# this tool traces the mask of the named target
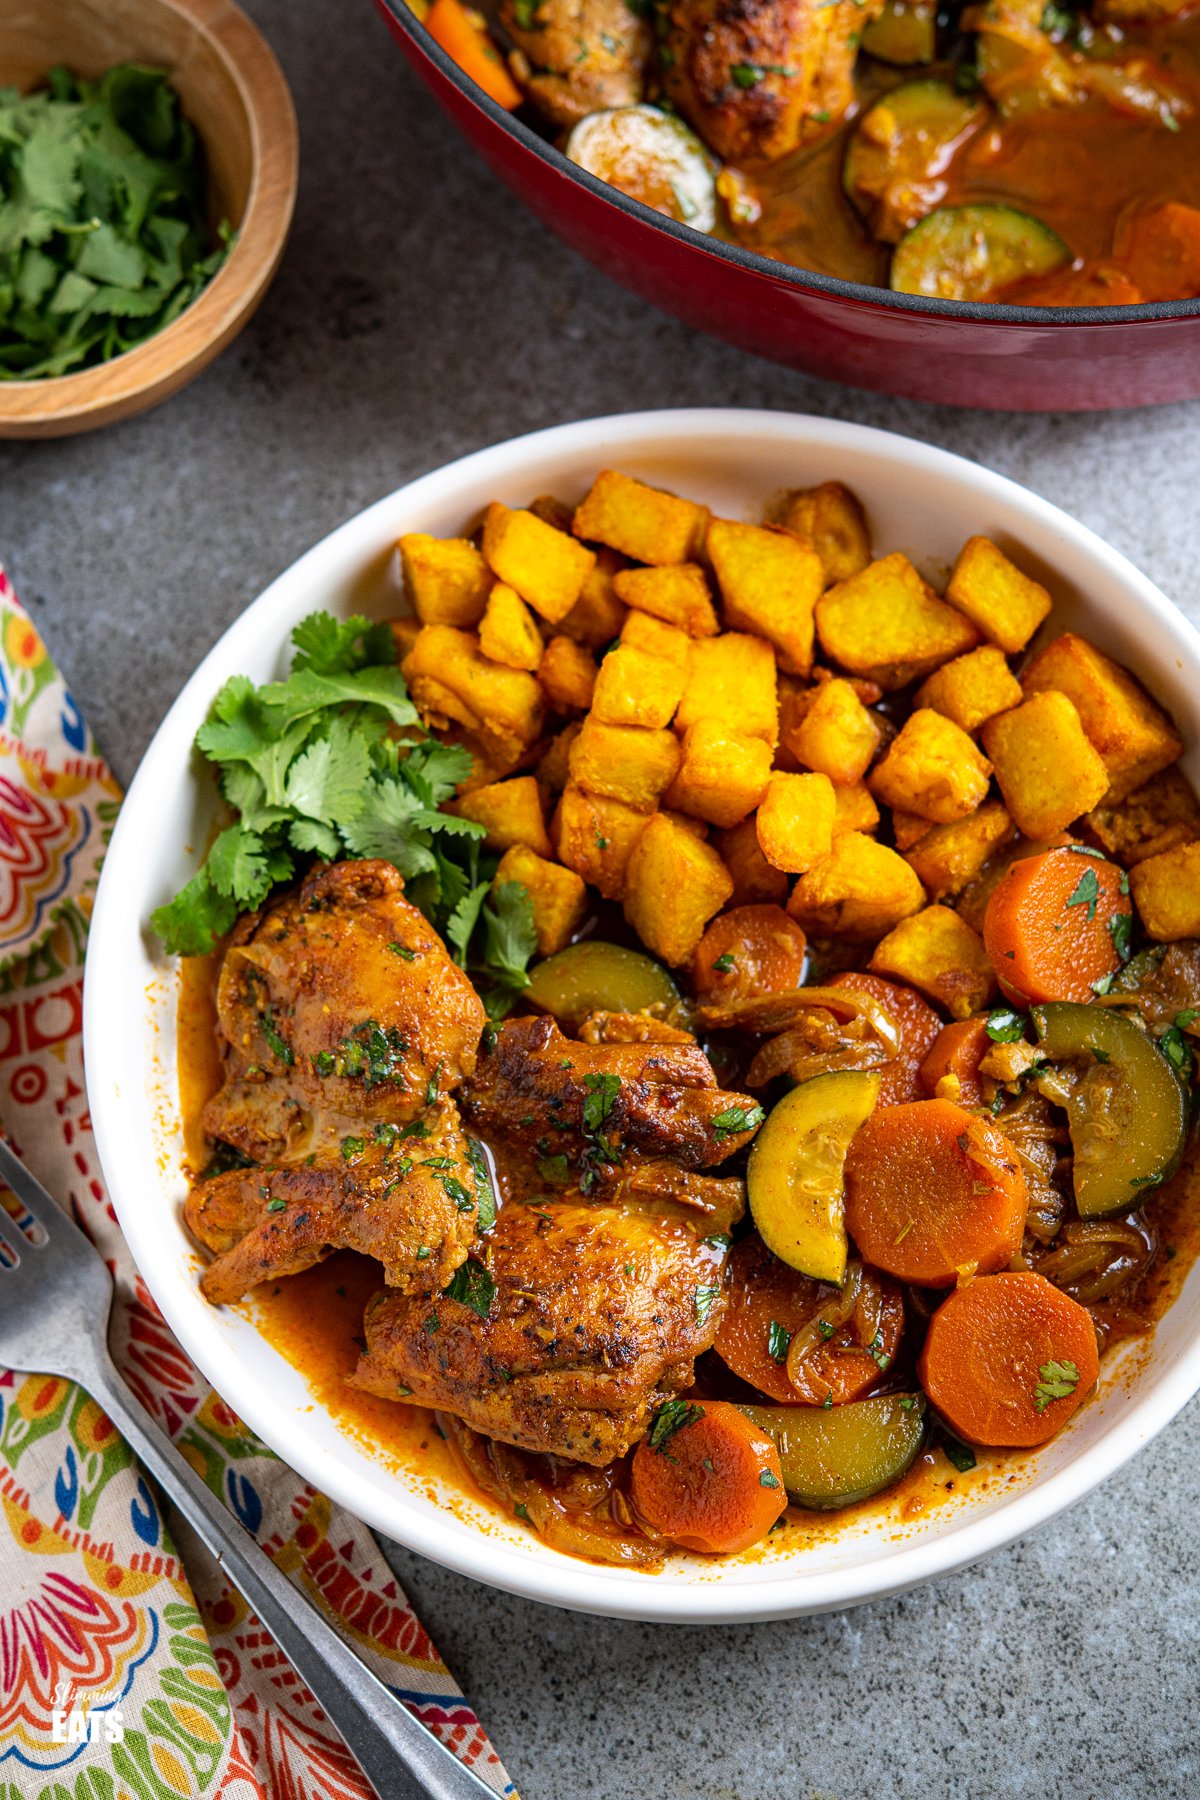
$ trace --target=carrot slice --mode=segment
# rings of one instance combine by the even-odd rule
[[[1098,984],[1121,968],[1120,942],[1128,936],[1131,913],[1127,877],[1117,865],[1077,847],[1064,847],[1015,861],[988,901],[983,932],[985,947],[1005,994],[1017,1004],[1062,1000],[1085,1003],[1092,998]]]
[[[1145,297],[1152,300],[1174,300],[1200,295],[1200,209],[1177,202],[1167,202],[1137,214],[1119,236],[1114,252]]]
[[[787,1506],[781,1463],[774,1442],[738,1408],[728,1403],[672,1400],[658,1410],[649,1435],[636,1449],[631,1466],[631,1497],[635,1510],[647,1524],[680,1546],[707,1554],[727,1554],[744,1549],[763,1538]]]
[[[957,1434],[974,1443],[1000,1447],[1024,1447],[1044,1443],[1065,1424],[1095,1385],[1099,1370],[1095,1329],[1088,1311],[1036,1272],[1013,1272],[981,1277],[947,1297],[930,1323],[918,1366],[924,1390]]]
[[[931,1099],[874,1111],[852,1141],[845,1163],[845,1218],[848,1231],[866,1261],[904,1281],[923,1286],[948,1286],[965,1274],[1004,1268],[1021,1245],[1027,1201],[1025,1178],[1013,1148],[992,1123],[945,1099]]]
[[[740,906],[718,916],[703,934],[692,959],[691,974],[695,994],[715,1001],[748,999],[755,996],[791,992],[802,984],[806,946],[806,935],[781,907],[770,903]]]
[[[755,1233],[738,1243],[731,1255],[726,1307],[714,1346],[729,1367],[768,1398],[791,1404],[837,1405],[858,1399],[878,1382],[897,1354],[904,1326],[904,1301],[899,1286],[872,1269],[853,1270],[850,1278],[858,1284],[853,1295],[795,1272],[771,1253]],[[795,1343],[797,1352],[789,1365],[788,1352]],[[789,1366],[796,1370],[797,1381],[789,1379]]]
[[[946,1092],[941,1097],[955,1100],[967,1107],[980,1106],[983,1096],[979,1065],[990,1047],[986,1016],[981,1015],[951,1023],[943,1027],[920,1066],[919,1077],[924,1093],[936,1097],[939,1084],[952,1077],[957,1083],[957,1093]]]
[[[942,1022],[939,1016],[913,989],[864,972],[849,972],[830,983],[832,987],[873,996],[889,1013],[898,1027],[900,1045],[898,1055],[880,1068],[881,1083],[876,1109],[917,1100],[923,1093],[918,1076],[919,1066],[939,1033]]]
[[[521,105],[523,96],[508,72],[497,48],[476,16],[458,0],[435,0],[425,22],[432,37],[462,70],[500,106],[511,111]]]

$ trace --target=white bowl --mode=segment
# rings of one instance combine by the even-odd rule
[[[461,1573],[531,1598],[605,1615],[682,1622],[754,1620],[828,1610],[895,1593],[981,1558],[1080,1499],[1160,1430],[1200,1385],[1200,1266],[1149,1342],[1104,1363],[1100,1389],[1053,1444],[907,1523],[883,1506],[801,1546],[723,1562],[682,1556],[660,1575],[588,1565],[546,1548],[525,1529],[455,1495],[454,1510],[441,1508],[426,1476],[407,1482],[315,1405],[305,1382],[238,1310],[210,1308],[197,1288],[195,1255],[181,1224],[181,1141],[175,1062],[176,976],[145,928],[150,913],[192,873],[214,809],[215,788],[192,752],[192,739],[222,681],[238,672],[263,682],[284,669],[290,628],[311,609],[396,611],[392,544],[404,530],[451,534],[470,527],[492,497],[518,505],[543,492],[577,500],[599,468],[613,466],[710,503],[721,514],[757,519],[766,496],[784,487],[841,478],[864,498],[878,550],[904,549],[930,577],[941,580],[966,536],[979,531],[1013,550],[1056,594],[1056,622],[1080,627],[1135,671],[1176,715],[1189,747],[1184,767],[1200,778],[1200,637],[1150,582],[1091,532],[1019,486],[956,456],[875,429],[782,413],[708,409],[620,416],[557,427],[482,451],[417,480],[343,525],[278,578],[223,637],[189,681],[156,735],[126,798],[100,883],[88,954],[84,1026],[90,1103],[103,1168],[125,1235],[155,1300],[190,1356],[249,1425],[303,1476],[379,1531]]]

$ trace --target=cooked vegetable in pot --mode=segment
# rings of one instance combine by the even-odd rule
[[[1013,547],[971,536],[939,592],[904,553],[873,554],[866,509],[836,480],[776,497],[763,521],[714,518],[705,504],[605,469],[585,493],[490,505],[472,536],[399,542],[411,615],[382,626],[318,614],[297,626],[292,672],[264,689],[234,680],[217,697],[198,746],[219,771],[229,814],[192,881],[153,920],[170,950],[213,955],[207,1014],[180,1038],[214,1047],[189,1112],[188,1227],[208,1257],[199,1284],[212,1305],[255,1297],[263,1321],[304,1313],[296,1359],[335,1411],[359,1407],[377,1439],[391,1414],[429,1418],[463,1480],[555,1551],[650,1571],[676,1552],[734,1556],[787,1538],[789,1513],[866,1506],[919,1518],[933,1490],[971,1490],[970,1463],[1033,1449],[1067,1426],[1104,1376],[1101,1351],[1152,1326],[1195,1253],[1200,1194],[1189,1136],[1200,1038],[1200,805],[1180,768],[1181,734],[1132,674],[1054,617],[1054,595]]]

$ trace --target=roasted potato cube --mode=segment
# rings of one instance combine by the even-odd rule
[[[840,936],[861,941],[876,940],[924,905],[925,893],[911,867],[897,852],[858,832],[846,832],[834,838],[830,851],[797,878],[786,909],[811,935]]]
[[[571,750],[570,767],[572,781],[588,792],[615,799],[643,813],[653,812],[678,771],[682,751],[673,732],[602,723],[589,714]]]
[[[473,793],[481,788],[491,786],[512,773],[523,759],[524,753],[500,756],[492,743],[484,746],[465,732],[459,733],[452,727],[446,735],[448,741],[456,742],[470,753],[472,767],[467,777],[456,785],[455,792],[458,797]]]
[[[745,818],[761,802],[771,773],[771,747],[760,738],[748,737],[728,727],[716,719],[701,719],[687,729],[682,741],[682,760],[677,775],[664,797],[664,805],[727,829]]]
[[[1133,898],[1147,933],[1158,942],[1200,936],[1200,840],[1143,860],[1133,868],[1129,877]]]
[[[767,861],[759,845],[755,819],[749,818],[717,836],[716,847],[735,885],[730,899],[735,906],[764,902],[782,904],[787,897],[788,885],[787,876]]]
[[[568,783],[570,751],[582,727],[582,721],[575,720],[569,723],[551,739],[549,745],[540,758],[536,767],[536,777],[544,792],[554,796],[561,793]]]
[[[547,643],[538,672],[538,679],[552,708],[558,712],[584,711],[590,706],[597,677],[597,666],[591,654],[581,643],[562,635],[556,635]]]
[[[388,622],[395,648],[395,656],[398,663],[402,663],[411,650],[422,627],[422,623],[414,614],[391,618]]]
[[[720,588],[726,625],[760,635],[775,646],[781,668],[792,674],[807,675],[813,663],[814,606],[825,584],[820,556],[785,529],[714,518],[708,529],[707,548]]]
[[[683,691],[685,675],[682,667],[662,657],[628,644],[620,644],[601,659],[591,703],[591,716],[601,722],[658,729],[670,725]]]
[[[691,641],[686,632],[647,613],[628,608],[620,633],[620,642],[666,659],[684,669],[688,667]]]
[[[837,677],[815,687],[798,720],[787,728],[781,711],[781,740],[801,765],[826,775],[834,782],[850,784],[860,781],[883,740],[883,733],[879,720],[862,704],[850,683]]]
[[[514,845],[524,845],[547,859],[553,855],[553,847],[545,827],[540,790],[534,775],[522,775],[477,788],[447,804],[446,810],[464,818],[483,824],[486,829],[485,846],[492,851],[504,851]]]
[[[958,894],[977,876],[993,853],[1017,836],[1012,820],[1000,801],[986,801],[969,815],[950,823],[932,826],[905,848],[906,858],[933,900]]]
[[[974,810],[987,795],[991,766],[970,737],[953,722],[928,707],[912,713],[867,782],[873,793],[887,804],[928,818],[937,823],[948,823]]]
[[[1200,803],[1187,780],[1175,766],[1159,773],[1115,805],[1106,800],[1086,816],[1086,826],[1097,843],[1127,867],[1188,842],[1200,839]]]
[[[981,734],[1009,813],[1020,832],[1035,840],[1051,838],[1103,799],[1110,783],[1103,760],[1086,735],[1074,703],[1064,694],[1056,690],[1034,694],[1019,706],[988,720]]]
[[[910,985],[949,1011],[953,1019],[965,1019],[981,1009],[995,990],[994,974],[981,937],[951,908],[933,904],[896,925],[876,947],[868,968],[873,972]]]
[[[542,660],[544,645],[531,611],[513,588],[502,582],[496,582],[491,591],[479,629],[480,648],[485,656],[508,667],[536,672]]]
[[[675,719],[676,730],[683,731],[702,718],[736,722],[736,729],[745,735],[760,737],[774,748],[778,732],[776,673],[773,649],[762,638],[726,632],[717,638],[696,640],[691,649],[684,692]]]
[[[946,598],[977,627],[982,635],[1011,655],[1023,649],[1051,609],[1052,599],[1046,589],[1015,566],[993,541],[981,536],[973,536],[967,541],[959,555],[946,590]]]
[[[635,844],[628,864],[624,905],[626,918],[648,949],[675,967],[689,960],[709,920],[721,909],[732,893],[733,883],[717,851],[661,813],[654,814]]]
[[[827,482],[808,489],[794,490],[787,495],[780,509],[779,522],[811,546],[822,560],[825,586],[842,582],[861,572],[871,561],[870,536],[863,508],[854,494],[839,482]]]
[[[1019,704],[1023,696],[1021,687],[1010,669],[1002,651],[994,645],[985,645],[944,665],[929,676],[916,693],[914,702],[917,707],[930,708],[948,718],[965,732],[974,733],[989,718]]]
[[[620,900],[624,894],[627,865],[633,848],[646,825],[647,815],[603,796],[588,794],[571,781],[563,792],[551,824],[551,834],[560,861],[610,900]]]
[[[1118,801],[1176,760],[1182,751],[1182,741],[1173,724],[1130,673],[1077,634],[1067,633],[1052,642],[1033,659],[1021,678],[1026,694],[1057,690],[1072,700],[1087,736],[1103,759],[1109,778],[1108,802]]]
[[[527,511],[511,510],[499,502],[492,502],[484,517],[482,549],[485,559],[498,578],[512,586],[529,605],[552,625],[568,615],[578,600],[595,562],[595,554],[570,536]]]
[[[398,546],[407,593],[417,618],[424,624],[441,624],[465,628],[475,626],[483,615],[492,581],[485,559],[475,545],[465,539],[438,539],[424,533],[409,533],[399,539]]]
[[[681,827],[702,840],[706,841],[709,837],[710,827],[707,822],[699,818],[665,806],[661,809],[663,814]]]
[[[906,852],[932,829],[930,821],[920,815],[899,809],[892,809],[891,814],[892,832],[896,847],[902,852]]]
[[[574,516],[573,529],[577,537],[612,547],[636,561],[657,566],[687,563],[702,549],[710,513],[706,507],[649,486],[616,470],[601,471]]]
[[[901,687],[975,646],[979,635],[973,625],[936,595],[907,558],[898,551],[870,564],[859,573],[827,590],[816,604],[816,628],[824,653],[850,673],[871,678],[886,690]]]
[[[586,884],[580,875],[556,862],[548,861],[524,845],[513,845],[502,855],[493,880],[493,888],[513,880],[527,887],[532,901],[538,951],[541,956],[550,955],[565,947],[583,924],[588,908]]]
[[[718,632],[719,625],[704,571],[694,563],[669,566],[624,570],[614,577],[614,590],[624,605],[677,627],[693,637],[713,636]]]
[[[517,753],[540,736],[544,717],[544,702],[538,679],[528,672],[510,669],[483,656],[475,635],[447,625],[426,625],[419,634],[402,668],[412,697],[426,723],[458,722],[479,737],[485,749],[495,745],[503,756]]]
[[[865,781],[849,783],[834,783],[835,813],[832,833],[835,837],[846,831],[856,831],[869,834],[877,829],[880,818],[879,809]]]
[[[586,578],[578,600],[570,610],[557,624],[560,632],[594,650],[601,650],[619,635],[628,610],[617,596],[613,587],[613,576],[627,565],[617,553],[602,547],[596,554],[595,565]]]
[[[828,777],[818,773],[793,774],[779,771],[772,774],[756,816],[758,841],[766,859],[776,867],[788,873],[800,873],[828,854],[832,846],[836,813],[835,790]]]

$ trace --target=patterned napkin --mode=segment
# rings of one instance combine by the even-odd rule
[[[189,1533],[171,1536],[148,1485],[104,1414],[86,1394],[63,1380],[0,1371],[0,1800],[210,1800],[364,1800],[370,1792],[351,1756],[266,1632]],[[0,569],[0,1124],[50,1191],[69,1206],[115,1272],[117,1296],[111,1347],[130,1385],[210,1486],[400,1698],[500,1795],[514,1790],[481,1725],[440,1658],[365,1526],[337,1509],[272,1455],[204,1381],[176,1343],[136,1272],[101,1182],[84,1090],[81,1043],[82,974],[92,895],[121,794],[28,617]],[[0,1204],[19,1217],[20,1203],[0,1187]]]

